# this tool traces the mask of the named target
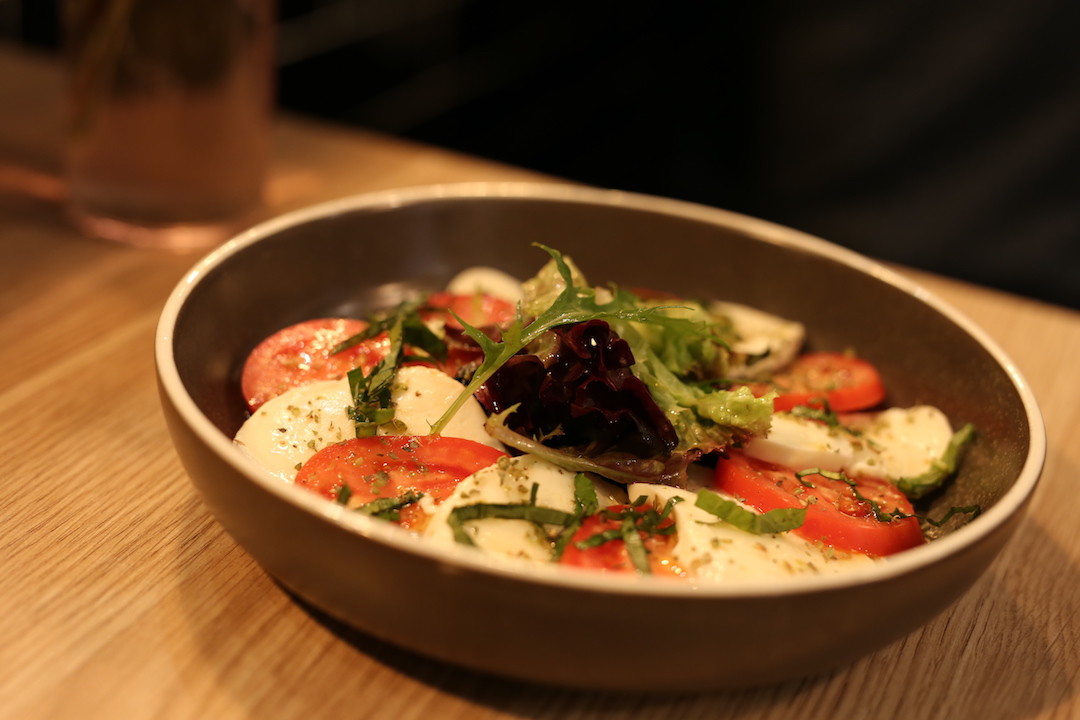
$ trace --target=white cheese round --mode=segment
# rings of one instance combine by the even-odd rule
[[[482,266],[477,266],[463,270],[452,278],[447,285],[447,289],[450,293],[460,295],[469,295],[481,293],[493,296],[515,304],[522,299],[522,286],[520,281],[512,276],[498,269]]]
[[[728,318],[739,337],[731,346],[732,353],[727,374],[733,378],[751,378],[779,370],[792,362],[805,342],[805,329],[802,324],[747,306],[730,302],[714,301],[708,306],[710,311]]]
[[[949,421],[943,412],[933,406],[917,406],[909,408],[893,408],[877,413],[856,416],[848,421],[849,425],[862,433],[863,444],[857,445],[850,470],[854,474],[899,479],[919,476],[930,470],[934,462],[941,458],[947,448],[953,434]]]
[[[423,534],[432,541],[452,544],[456,542],[448,518],[455,508],[479,503],[514,504],[529,502],[533,484],[537,485],[536,505],[569,512],[574,511],[574,480],[576,473],[558,467],[536,457],[526,456],[506,457],[462,480],[451,495],[435,507]],[[516,519],[487,518],[467,522],[464,527],[477,547],[489,553],[549,563],[552,553],[552,545],[543,530],[531,521]]]
[[[265,403],[246,420],[234,438],[235,443],[273,475],[291,482],[302,464],[323,447],[355,436],[355,424],[348,411],[352,403],[348,380],[344,379],[320,381],[289,390]],[[432,424],[445,412],[464,387],[442,371],[422,366],[406,366],[398,370],[391,392],[391,403],[403,435],[429,435]],[[505,448],[487,433],[484,427],[486,417],[478,401],[470,397],[442,432],[443,436],[469,439],[500,449]],[[378,433],[387,434],[381,427]]]
[[[953,433],[948,419],[941,410],[930,406],[917,406],[909,408],[892,408],[881,412],[852,414],[844,417],[844,427],[831,427],[823,423],[784,412],[774,413],[768,435],[748,441],[744,451],[751,457],[795,470],[814,468],[845,473],[853,477],[868,476],[895,480],[918,476],[930,470],[947,448]]]
[[[853,462],[854,452],[850,435],[840,428],[829,427],[823,423],[782,412],[774,413],[769,431],[764,438],[755,438],[748,442],[744,450],[747,455],[770,463],[797,470],[816,468],[836,472],[850,468]]]
[[[789,532],[757,535],[740,529],[695,506],[696,493],[665,486],[649,484],[632,484],[628,490],[631,497],[645,495],[656,507],[662,507],[673,497],[681,497],[682,501],[675,504],[672,511],[678,538],[673,550],[673,560],[678,569],[683,570],[693,579],[713,582],[790,576],[800,574],[832,574],[874,562],[870,557],[858,554],[849,554],[823,548]]]
[[[402,424],[403,430],[396,434],[419,435],[430,435],[432,425],[441,417],[463,390],[462,384],[442,371],[424,366],[405,366],[398,370],[391,392],[391,404],[395,411],[395,420]],[[505,447],[489,435],[485,429],[486,416],[478,401],[473,397],[469,397],[440,434],[445,436],[469,439],[501,450]]]
[[[290,482],[294,479],[300,465],[322,448],[355,436],[355,425],[347,412],[352,403],[347,379],[316,382],[289,390],[263,404],[245,421],[234,438],[235,443],[273,475]]]

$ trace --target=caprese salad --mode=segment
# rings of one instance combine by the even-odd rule
[[[570,258],[543,246],[550,257],[535,276],[522,282],[492,268],[472,268],[455,277],[444,290],[416,297],[368,318],[313,318],[273,333],[252,350],[242,369],[241,387],[250,415],[235,436],[235,443],[270,474],[435,542],[464,544],[494,555],[617,572],[653,573],[699,581],[840,572],[922,544],[927,519],[912,504],[937,491],[955,472],[975,432],[969,425],[956,430],[936,407],[883,407],[887,389],[876,367],[849,350],[804,353],[805,330],[800,323],[731,302],[701,301],[611,285],[592,287]],[[952,511],[976,515],[978,507]]]

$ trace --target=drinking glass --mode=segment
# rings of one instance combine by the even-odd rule
[[[68,87],[67,210],[78,227],[92,236],[145,246],[184,249],[216,244],[251,220],[261,202],[268,160],[273,97],[274,0],[63,0]]]

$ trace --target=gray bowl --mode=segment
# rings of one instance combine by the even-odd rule
[[[1045,430],[1032,392],[1011,361],[972,323],[934,296],[868,259],[787,228],[720,210],[647,196],[552,185],[472,184],[409,189],[354,197],[286,215],[253,228],[210,254],[179,284],[164,308],[158,329],[156,357],[163,408],[178,454],[211,513],[271,576],[309,603],[361,631],[425,655],[474,669],[539,682],[594,689],[695,690],[774,682],[838,667],[901,637],[943,611],[980,576],[1010,537],[1038,480],[1045,454]],[[411,288],[436,289],[461,268],[483,263],[528,278],[546,258],[531,242],[548,244],[573,257],[594,283],[607,281],[745,303],[804,322],[815,349],[855,348],[883,371],[892,405],[935,404],[957,425],[972,422],[979,436],[954,484],[932,503],[931,514],[955,505],[980,504],[985,512],[974,521],[875,566],[836,576],[695,586],[653,577],[615,577],[556,567],[524,568],[510,561],[482,557],[467,548],[434,547],[390,525],[354,513],[262,473],[229,440],[245,418],[238,377],[246,354],[261,338],[290,323],[316,316],[351,315],[392,304]]]

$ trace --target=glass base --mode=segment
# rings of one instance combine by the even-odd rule
[[[97,216],[69,208],[68,215],[75,226],[83,233],[91,237],[138,247],[179,252],[209,249],[224,242],[249,224],[241,221],[229,221],[198,223],[181,223],[157,225],[139,224],[111,217]]]

